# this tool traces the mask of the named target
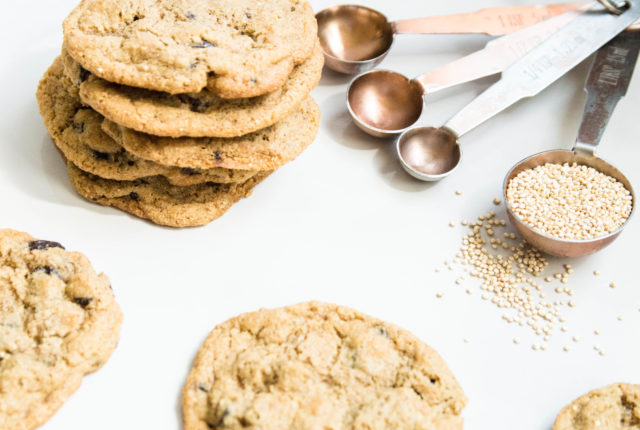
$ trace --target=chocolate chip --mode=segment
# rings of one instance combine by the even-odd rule
[[[59,272],[53,267],[47,266],[40,266],[42,267],[38,267],[33,271],[36,272],[43,272],[48,275],[56,275],[58,278],[63,279]]]
[[[135,15],[132,22],[135,22],[141,19],[137,14],[136,17]]]
[[[135,162],[133,161],[129,161],[126,163],[130,166],[134,166],[135,164]]]
[[[132,192],[127,196],[132,200],[137,201],[139,200],[139,196],[138,193],[134,192]]]
[[[188,175],[190,176],[195,175],[200,173],[199,169],[189,168],[182,168],[181,171],[183,174]]]
[[[210,42],[206,40],[204,40],[200,43],[194,44],[189,45],[193,48],[198,49],[203,49],[208,48],[217,47],[217,44]]]
[[[376,329],[379,335],[383,336],[384,337],[388,337],[388,333],[386,329],[385,328],[381,326],[377,326]]]
[[[211,106],[210,102],[197,98],[186,95],[182,95],[178,98],[184,103],[189,104],[191,112],[203,113]]]
[[[79,83],[77,84],[81,84],[84,82],[89,78],[90,74],[91,73],[82,67],[80,67],[79,78]]]
[[[194,20],[196,19],[196,15],[192,12],[188,11],[185,16],[188,20]]]
[[[257,84],[257,79],[255,78],[253,78],[249,81],[253,84]]]
[[[198,386],[198,390],[205,392],[208,392],[209,390],[209,388],[203,384],[199,384]]]
[[[36,250],[46,250],[50,248],[60,248],[65,249],[60,243],[51,241],[41,240],[37,240],[28,243],[29,248],[31,251]]]
[[[92,153],[95,158],[101,160],[109,161],[110,159],[110,155],[107,153],[102,152],[94,150],[92,150]]]
[[[190,64],[190,69],[194,69],[196,68],[198,63],[196,62]]]
[[[430,378],[430,382],[433,384],[435,384],[437,381],[438,380],[434,378]]]
[[[215,151],[215,159],[217,163],[218,161],[218,163],[222,161],[222,157],[219,151]]]
[[[74,121],[72,125],[74,130],[79,133],[84,133],[85,129],[85,123],[83,122],[76,122]]]
[[[251,19],[252,18],[252,14],[250,12],[246,12],[245,15],[248,19]]]
[[[77,304],[83,308],[86,308],[93,300],[93,298],[87,297],[77,297],[72,300]]]

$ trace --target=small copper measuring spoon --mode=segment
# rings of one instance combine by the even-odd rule
[[[396,34],[462,34],[477,33],[495,36],[507,34],[537,23],[585,5],[585,3],[572,3],[538,6],[523,6],[482,9],[477,12],[403,20],[391,22],[380,12],[363,6],[353,5],[336,6],[320,11],[317,15],[319,40],[325,56],[325,65],[333,70],[347,74],[356,74],[372,69],[384,59],[391,48]]]
[[[615,15],[605,11],[592,10],[581,14],[503,72],[502,78],[470,103],[440,128],[423,127],[407,130],[397,140],[396,149],[402,165],[407,172],[420,180],[429,181],[439,180],[448,175],[458,166],[461,156],[458,138],[523,98],[535,96],[613,38],[640,17],[640,0],[627,0],[628,7],[621,15]],[[593,1],[592,6],[599,4]],[[546,25],[542,23],[535,26]]]
[[[518,232],[530,243],[540,250],[552,255],[567,257],[577,257],[595,252],[605,247],[617,238],[629,220],[630,216],[622,226],[607,235],[588,240],[568,240],[555,238],[536,230],[522,221],[514,212],[507,198],[507,189],[510,181],[521,172],[548,163],[564,163],[586,165],[614,178],[625,186],[632,196],[632,213],[635,206],[635,199],[632,187],[628,179],[616,168],[595,154],[609,119],[619,100],[626,94],[637,59],[640,48],[640,31],[628,30],[618,36],[598,51],[592,63],[585,87],[587,94],[586,105],[574,148],[570,151],[562,150],[546,151],[527,158],[516,164],[506,176],[503,185],[503,194],[508,216]]]
[[[356,125],[368,134],[378,137],[396,136],[414,124],[421,116],[424,104],[423,96],[457,85],[502,72],[506,68],[587,9],[574,10],[541,23],[518,31],[491,41],[483,49],[412,79],[398,73],[386,70],[375,70],[360,75],[353,80],[349,87],[347,95],[347,108]]]

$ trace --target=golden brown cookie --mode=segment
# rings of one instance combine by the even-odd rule
[[[140,0],[133,2],[126,0],[83,0],[64,21],[64,40],[72,57],[93,74],[111,82],[174,94],[196,92],[206,89],[212,93],[225,98],[240,98],[253,97],[274,91],[283,85],[294,66],[311,57],[317,33],[317,25],[311,6],[304,0]]]
[[[270,172],[261,172],[242,183],[222,184],[208,183],[183,187],[171,185],[164,177],[159,176],[133,181],[120,181],[104,179],[83,171],[67,161],[67,168],[72,185],[80,195],[92,202],[117,208],[160,225],[175,227],[187,227],[204,225],[223,215],[232,205],[241,199],[250,195],[254,187],[270,174]]]
[[[320,120],[320,109],[312,98],[308,96],[294,112],[271,127],[238,138],[176,138],[160,137],[138,132],[118,125],[108,120],[103,121],[103,130],[129,153],[146,160],[150,160],[159,164],[202,169],[244,169],[244,171],[261,170],[273,170],[293,160],[303,152],[316,137]]]
[[[322,429],[345,430],[410,429],[414,430],[463,429],[461,413],[466,403],[465,395],[455,378],[442,359],[436,352],[409,333],[390,324],[340,306],[313,302],[278,309],[263,310],[238,316],[215,327],[200,348],[183,390],[184,430],[232,430],[246,428],[266,430],[296,429],[301,430]]]
[[[27,234],[0,228],[0,428],[4,430],[30,430],[40,426],[57,411],[68,397],[78,389],[84,376],[97,370],[108,360],[118,341],[122,315],[113,295],[108,277],[95,272],[87,258],[80,253],[66,251],[60,243],[35,239]]]
[[[618,383],[594,390],[580,397],[564,408],[559,414],[552,430],[640,430],[640,385],[634,385],[626,383]]]
[[[80,86],[80,94],[83,102],[110,120],[131,129],[158,136],[179,137],[235,137],[245,135],[270,126],[283,119],[293,112],[307,97],[312,88],[316,86],[320,78],[323,64],[323,56],[318,44],[312,57],[295,68],[283,86],[274,92],[259,97],[238,99],[222,99],[206,89],[201,92],[175,95],[115,84],[89,74]]]

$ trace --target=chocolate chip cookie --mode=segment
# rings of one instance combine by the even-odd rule
[[[392,325],[340,306],[312,302],[274,310],[262,310],[233,318],[214,328],[200,348],[183,390],[184,430],[259,428],[263,430],[300,429],[425,429],[463,429],[461,413],[467,401],[462,389],[440,356],[432,349],[407,332]]]
[[[158,176],[132,181],[120,181],[104,179],[83,171],[68,161],[67,168],[72,185],[80,195],[90,201],[106,206],[111,206],[161,225],[176,227],[186,227],[204,225],[223,215],[232,205],[241,199],[250,195],[254,187],[270,174],[270,172],[261,172],[241,183],[222,184],[208,183],[183,187],[171,185],[164,177]]]
[[[308,96],[294,112],[271,127],[238,138],[174,138],[160,137],[138,132],[118,125],[108,120],[103,121],[103,130],[129,153],[141,158],[165,165],[204,169],[224,168],[229,169],[244,169],[244,171],[276,169],[293,160],[305,150],[315,138],[319,127],[320,115],[319,106]]]
[[[618,383],[594,390],[580,397],[564,408],[557,417],[553,430],[640,430],[640,385],[635,385],[624,383]]]
[[[27,234],[0,228],[0,428],[8,430],[30,430],[40,426],[55,413],[69,396],[79,388],[83,376],[97,370],[108,360],[118,341],[122,315],[113,295],[107,276],[95,272],[87,258],[80,253],[67,251],[57,242],[35,239]]]
[[[71,56],[90,72],[110,82],[174,94],[199,92],[206,88],[210,93],[226,98],[240,98],[253,97],[274,91],[283,85],[293,68],[310,57],[317,37],[317,26],[312,9],[305,0],[140,0],[133,2],[126,0],[83,0],[64,21],[64,39]]]
[[[115,84],[91,74],[80,84],[80,95],[83,102],[110,120],[131,129],[158,136],[179,137],[237,137],[257,131],[270,126],[283,119],[294,111],[307,97],[312,88],[316,86],[320,78],[324,59],[318,44],[313,55],[309,60],[296,67],[283,86],[271,93],[253,98],[231,99],[223,99],[208,90],[192,93],[175,95]]]
[[[57,58],[45,74],[38,87],[37,97],[45,125],[58,148],[65,157],[83,170],[104,178],[120,180],[131,180],[158,175],[165,176],[170,184],[184,186],[210,182],[224,183],[244,182],[257,173],[257,170],[233,170],[217,167],[204,170],[187,166],[178,167],[164,165],[142,159],[126,151],[102,131],[101,125],[104,119],[101,115],[81,104],[77,89],[63,73],[61,59]]]

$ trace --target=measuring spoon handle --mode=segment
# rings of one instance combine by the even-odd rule
[[[585,12],[586,8],[582,8],[567,12],[537,25],[525,28],[508,35],[490,41],[485,48],[426,73],[415,79],[422,85],[424,92],[428,94],[461,84],[496,74],[501,72],[561,28],[581,14]]]
[[[408,34],[466,34],[473,33],[486,34],[494,36],[503,35],[516,31],[588,4],[588,2],[576,2],[572,3],[556,4],[540,6],[524,6],[489,8],[469,13],[410,19],[397,21],[392,23],[395,33]]]
[[[637,59],[640,48],[640,31],[626,30],[598,51],[594,58],[586,81],[585,88],[587,95],[586,103],[574,150],[581,151],[594,155],[609,120],[619,100],[626,94]]]
[[[627,0],[629,8],[620,15],[614,15],[602,10],[593,9],[579,16],[505,70],[500,80],[480,95],[448,121],[444,126],[459,137],[523,98],[531,97],[537,94],[554,82],[620,33],[640,16],[640,0]]]

